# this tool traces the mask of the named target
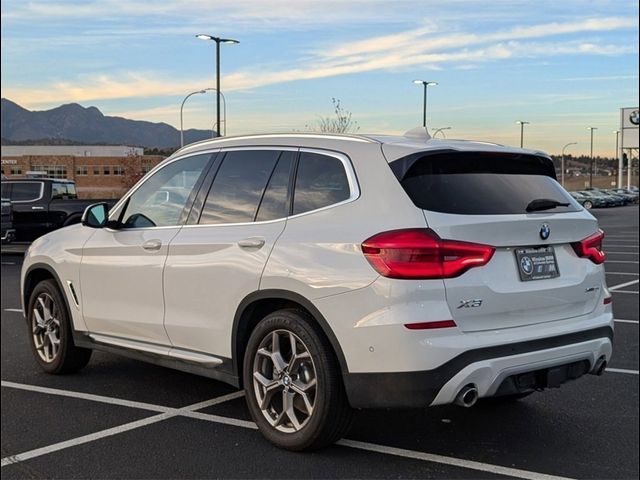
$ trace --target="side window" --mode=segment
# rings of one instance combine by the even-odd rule
[[[343,163],[337,158],[325,155],[307,152],[301,152],[297,173],[294,193],[293,214],[298,214],[328,206],[348,199],[350,195],[350,189]]]
[[[14,201],[23,201],[23,202],[36,200],[40,198],[42,190],[42,183],[38,182],[17,182],[13,184],[11,194],[11,200]]]
[[[290,172],[295,158],[296,152],[290,151],[283,151],[269,181],[258,210],[256,217],[256,221],[265,221],[278,219],[287,217],[289,214],[288,199]]]
[[[207,165],[211,154],[201,154],[188,157],[174,162],[161,169],[149,178],[129,197],[125,206],[126,210],[122,216],[122,228],[134,228],[178,225],[181,214],[186,205],[192,191]]]
[[[1,185],[1,198],[4,199],[10,199],[11,191],[11,184],[6,182],[2,182]]]
[[[264,192],[279,157],[282,152],[274,150],[244,150],[227,152],[210,188],[199,223],[204,224],[242,223],[253,221]]]

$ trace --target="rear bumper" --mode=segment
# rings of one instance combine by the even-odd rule
[[[466,385],[473,384],[477,389],[480,397],[494,396],[506,380],[518,375],[585,361],[589,363],[588,371],[592,369],[599,358],[604,357],[608,362],[612,352],[613,329],[608,326],[551,337],[468,350],[434,369],[421,371],[372,373],[344,373],[344,382],[350,404],[355,408],[420,408],[435,405],[452,403],[460,390]]]

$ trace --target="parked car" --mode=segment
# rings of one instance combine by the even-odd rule
[[[627,203],[629,204],[634,203],[638,203],[638,194],[626,189],[618,188],[613,189],[607,190],[607,192],[616,195],[620,196],[627,199]]]
[[[613,199],[614,201],[615,206],[624,206],[632,202],[633,201],[629,198],[621,195],[614,194],[606,190],[601,190],[598,192],[602,195],[603,195],[607,196]]]
[[[569,192],[572,197],[586,209],[589,210],[594,207],[597,208],[605,206],[607,202],[604,200],[599,198],[589,197],[579,192]]]
[[[11,203],[9,199],[5,198],[1,198],[1,243],[4,244],[12,242],[14,238],[15,234],[15,230],[13,229]]]
[[[514,400],[587,374],[602,374],[612,353],[613,317],[604,271],[603,235],[596,220],[557,183],[553,161],[543,153],[485,143],[430,139],[423,128],[400,136],[294,134],[227,137],[185,146],[153,170],[112,208],[101,202],[88,208],[81,224],[53,232],[33,242],[26,254],[21,273],[22,299],[33,354],[44,371],[55,374],[77,371],[88,363],[92,350],[104,350],[214,378],[244,388],[250,413],[263,435],[277,446],[293,450],[308,450],[328,445],[347,433],[353,408],[425,407],[453,403],[470,408],[479,398]]]
[[[621,205],[622,201],[619,199],[615,199],[607,195],[603,195],[600,191],[594,190],[587,190],[578,192],[595,201],[597,198],[604,203],[603,207],[612,207]]]
[[[2,180],[2,197],[10,199],[13,216],[13,224],[15,231],[15,240],[21,242],[29,242],[53,230],[80,222],[82,214],[87,206],[97,201],[95,200],[78,200],[76,190],[75,183],[70,180],[39,178],[29,178],[25,179],[16,179]],[[112,206],[116,200],[104,200]]]

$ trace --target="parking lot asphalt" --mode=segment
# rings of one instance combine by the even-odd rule
[[[2,478],[202,478],[206,477],[275,478],[638,478],[638,301],[638,206],[593,211],[605,232],[607,282],[613,293],[616,328],[613,359],[603,377],[587,376],[556,389],[535,394],[517,403],[499,406],[483,402],[470,409],[448,406],[419,410],[359,411],[349,435],[338,445],[310,454],[283,452],[264,441],[250,419],[241,392],[219,382],[107,354],[95,352],[89,365],[77,375],[49,376],[38,368],[29,349],[26,326],[19,309],[19,276],[21,256],[3,254],[1,272],[1,396]]]

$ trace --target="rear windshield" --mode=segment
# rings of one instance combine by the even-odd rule
[[[550,159],[529,155],[507,154],[484,152],[442,152],[428,154],[422,153],[414,154],[394,161],[390,165],[401,184],[415,205],[424,210],[455,214],[486,215],[527,213],[527,206],[534,200],[545,199],[554,200],[561,203],[570,203],[567,207],[560,206],[540,213],[573,212],[578,210],[575,201],[558,183],[555,178],[555,169]]]

